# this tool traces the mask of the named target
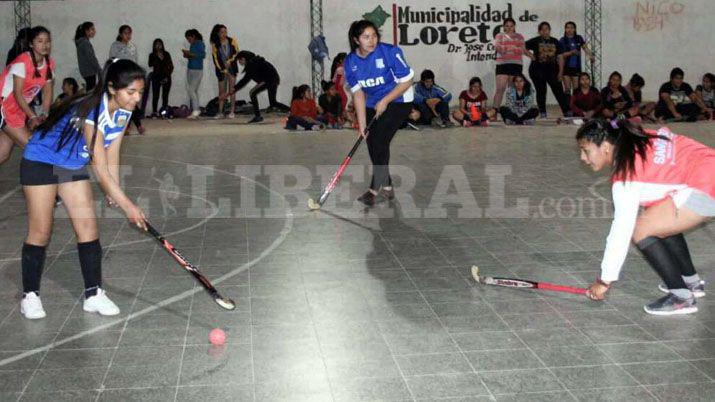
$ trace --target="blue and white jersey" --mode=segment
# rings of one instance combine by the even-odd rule
[[[72,130],[78,132],[78,123],[74,115],[76,109],[72,109],[41,138],[41,131],[36,131],[29,140],[24,152],[24,158],[33,161],[45,163],[71,170],[80,169],[89,163],[89,151],[83,134],[75,144],[71,141],[60,149],[57,149],[59,139],[67,124],[73,124]],[[108,110],[108,98],[105,92],[99,111],[98,126],[98,133],[102,133],[104,137],[104,147],[108,148],[114,140],[120,136],[129,123],[132,112],[124,109],[117,109],[111,116]],[[87,124],[94,125],[95,113],[92,109],[85,120]]]
[[[361,89],[366,95],[366,107],[374,108],[376,104],[390,92],[400,83],[411,81],[415,73],[406,62],[402,51],[399,47],[384,43],[378,43],[374,51],[365,57],[361,57],[355,52],[350,53],[345,59],[344,66],[346,80],[351,88],[351,92],[354,93]],[[396,98],[393,102],[400,103],[408,103],[413,101],[414,95],[412,86],[400,97]]]

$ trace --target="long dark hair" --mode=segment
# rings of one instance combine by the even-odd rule
[[[196,29],[193,28],[186,31],[184,37],[185,35],[185,38],[190,36],[195,38],[195,40],[198,40],[203,41],[203,38],[199,31]]]
[[[221,46],[220,45],[219,31],[222,29],[227,29],[225,25],[221,24],[216,24],[212,29],[210,35],[210,42],[213,44],[217,47]]]
[[[648,134],[641,127],[626,120],[609,120],[598,118],[589,121],[579,128],[576,134],[576,141],[588,141],[599,147],[605,140],[614,146],[614,163],[612,173],[613,177],[626,180],[635,173],[636,165],[636,156],[640,156],[643,161],[645,161],[647,148],[651,146],[651,139],[656,138],[671,140],[664,136]]]
[[[29,44],[31,45],[35,38],[41,34],[47,34],[51,41],[51,36],[50,31],[46,28],[42,26],[37,26],[32,28],[29,38]],[[44,56],[46,69],[46,79],[51,80],[53,76],[52,71],[50,67],[50,63],[49,54]],[[34,56],[34,49],[31,52],[31,57],[35,71],[34,74],[35,77],[40,77],[40,73],[37,68],[38,67],[36,58]]]
[[[575,38],[578,34],[577,31],[577,27],[576,23],[572,21],[569,21],[564,24],[564,37],[566,36],[565,31],[565,30],[568,25],[572,25],[574,29],[574,36]]]
[[[292,100],[302,99],[305,93],[305,92],[310,90],[310,86],[306,84],[304,84],[297,87],[293,87],[292,92]]]
[[[525,77],[523,73],[520,72],[516,74],[513,77],[512,81],[514,81],[517,77],[521,78],[524,82],[524,96],[528,96],[531,95],[532,90],[532,86],[529,80]]]
[[[128,30],[132,31],[132,28],[128,25],[121,25],[118,30],[118,34],[116,38],[116,41],[121,41],[122,39],[122,34],[125,30],[129,29]]]
[[[345,59],[348,53],[342,52],[336,55],[333,60],[331,67],[330,79],[331,79],[335,76],[335,72],[339,66],[343,64]]]
[[[166,52],[164,44],[162,39],[158,38],[157,38],[153,41],[152,48],[152,53],[155,53],[157,44],[161,44],[161,50],[162,52]]]
[[[94,132],[88,148],[92,156],[96,141],[100,107],[105,94],[109,95],[110,86],[116,91],[127,87],[136,80],[145,80],[146,71],[129,59],[110,59],[105,65],[99,80],[93,91],[86,94],[79,94],[62,103],[57,107],[51,110],[46,120],[38,126],[37,130],[40,134],[40,138],[44,138],[48,132],[65,118],[68,113],[72,115],[63,128],[57,143],[57,151],[68,145],[75,147],[84,134],[85,121],[92,112],[94,123],[93,128]]]
[[[376,32],[378,39],[379,43],[381,39],[381,35],[379,30],[376,25],[372,22],[368,20],[358,20],[353,22],[352,22],[348,33],[351,52],[355,52],[359,46],[356,42],[363,33],[367,28],[373,28]]]
[[[94,23],[89,21],[85,21],[77,27],[74,39],[76,40],[87,37],[86,31],[90,29],[94,26]]]
[[[30,50],[29,44],[31,43],[29,39],[31,35],[32,29],[31,27],[25,27],[18,30],[16,37],[15,37],[11,51],[14,51],[15,57],[20,54]],[[12,61],[13,60],[8,60],[8,63]]]

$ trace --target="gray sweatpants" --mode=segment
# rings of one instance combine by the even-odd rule
[[[187,90],[189,97],[190,108],[193,110],[199,110],[200,105],[199,100],[199,89],[200,85],[203,75],[203,70],[187,69]]]

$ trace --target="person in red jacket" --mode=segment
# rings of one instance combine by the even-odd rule
[[[318,107],[310,89],[307,83],[293,88],[293,96],[290,108],[290,113],[286,124],[285,129],[290,130],[296,130],[299,125],[307,131],[312,130],[316,127],[320,129],[325,129],[324,124],[318,120]]]
[[[591,118],[598,115],[600,113],[602,106],[602,100],[599,91],[591,85],[591,79],[589,74],[585,72],[581,72],[578,81],[579,85],[578,88],[574,91],[570,99],[570,109],[574,117],[580,117]]]
[[[581,160],[595,171],[607,170],[611,176],[613,200],[615,211],[602,262],[600,277],[589,287],[587,295],[593,300],[603,300],[610,286],[618,279],[632,241],[641,252],[646,260],[664,282],[658,287],[667,295],[644,306],[646,313],[657,315],[689,314],[698,311],[695,298],[705,296],[705,284],[696,272],[683,233],[696,227],[715,215],[715,150],[687,137],[675,134],[665,127],[656,130],[646,130],[626,120],[593,119],[579,129],[576,136],[581,152]]]

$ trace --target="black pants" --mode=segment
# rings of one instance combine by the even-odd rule
[[[425,101],[419,104],[415,104],[420,113],[419,124],[430,124],[433,117],[435,117],[432,111]],[[449,103],[441,101],[436,105],[435,109],[442,121],[446,122],[450,120],[449,111]]]
[[[568,99],[564,93],[562,83],[557,79],[558,73],[558,65],[532,63],[529,68],[529,75],[533,82],[536,91],[538,108],[541,113],[546,113],[547,84],[551,89],[564,115],[569,111]]]
[[[382,187],[391,185],[392,183],[389,172],[390,148],[390,144],[394,136],[399,128],[408,117],[412,109],[412,103],[390,103],[385,111],[377,120],[370,129],[366,142],[373,167],[373,174],[370,189],[377,191]],[[371,108],[367,108],[366,116],[368,126],[375,115],[375,110]]]
[[[676,111],[682,115],[684,120],[689,121],[696,121],[700,111],[699,107],[694,103],[688,103],[686,104],[681,104],[675,105]],[[672,119],[675,117],[673,115],[667,107],[659,104],[655,111],[655,117],[661,117],[665,119]]]
[[[153,112],[157,114],[157,107],[159,98],[160,90],[161,92],[162,104],[162,108],[166,107],[168,103],[169,92],[170,92],[172,81],[171,83],[171,78],[159,79],[154,77],[151,82],[152,92],[152,102]]]
[[[525,120],[534,119],[539,116],[539,110],[535,108],[532,108],[520,116],[505,106],[502,106],[499,111],[506,124],[506,120],[510,120],[518,125],[522,125]]]
[[[312,129],[315,123],[309,121],[304,118],[292,115],[289,115],[286,124],[285,128],[291,130],[295,130],[298,126],[303,127],[307,131]]]
[[[87,92],[89,92],[93,90],[96,85],[97,78],[96,74],[91,76],[83,77],[85,81],[85,88]]]
[[[264,91],[268,91],[269,103],[270,107],[278,109],[281,111],[286,112],[291,108],[277,101],[276,96],[279,82],[265,82],[258,84],[251,89],[249,93],[255,116],[260,116],[260,110],[257,97],[260,92]]]

